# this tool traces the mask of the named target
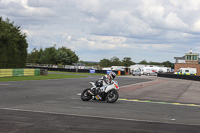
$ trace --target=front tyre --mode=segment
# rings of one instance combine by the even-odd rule
[[[81,99],[84,101],[90,101],[88,100],[92,99],[92,97],[89,93],[88,91],[91,89],[85,89],[81,94]]]
[[[113,103],[117,101],[119,97],[118,91],[113,89],[114,90],[109,91],[106,97],[106,101],[109,103]]]

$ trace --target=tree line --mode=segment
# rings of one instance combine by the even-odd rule
[[[114,56],[113,58],[109,59],[104,59],[100,60],[99,65],[100,67],[104,67],[119,66],[124,66],[129,67],[131,65],[135,65],[136,63],[131,60],[131,57],[124,57],[123,60],[120,61],[120,59]],[[163,63],[157,62],[151,62],[153,61],[148,62],[145,60],[143,60],[139,62],[136,64],[151,65],[158,65],[167,67],[171,67],[172,69],[174,68],[174,64],[169,61],[161,62]]]
[[[110,59],[104,59],[100,60],[99,65],[100,67],[104,67],[117,66],[127,66],[127,67],[131,65],[134,65],[136,63],[132,61],[131,58],[132,57],[124,57],[123,60],[121,60],[117,57],[115,56]]]
[[[131,57],[125,57],[121,60],[117,57],[115,56],[110,59],[105,59],[105,58],[101,60],[99,61],[101,62],[92,62],[78,61],[81,63],[86,65],[87,66],[93,66],[104,67],[119,66],[124,66],[128,67],[132,65],[135,65],[136,63],[132,61]],[[148,62],[145,60],[143,60],[139,62],[136,64],[151,65],[157,65],[161,66],[170,67],[173,69],[174,69],[174,63],[169,62],[171,61],[166,61],[159,63],[161,62],[151,62],[153,61]]]
[[[71,51],[71,49],[64,47],[63,47],[56,49],[55,46],[57,45],[52,46],[54,47],[45,48],[44,51],[41,47],[38,51],[35,47],[30,54],[28,52],[27,63],[44,64],[51,64],[68,65],[72,65],[72,63],[74,63],[78,62],[79,58],[75,53],[76,52]]]

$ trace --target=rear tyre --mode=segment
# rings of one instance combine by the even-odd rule
[[[81,94],[81,99],[84,101],[90,101],[88,100],[92,99],[92,97],[89,93],[88,91],[91,89],[85,89]]]
[[[118,91],[117,91],[113,89],[114,90],[109,91],[106,97],[106,101],[109,103],[113,103],[117,101],[119,97]]]

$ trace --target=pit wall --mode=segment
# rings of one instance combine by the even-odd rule
[[[0,69],[0,77],[4,77],[17,76],[39,76],[40,74],[40,69]]]
[[[193,80],[200,81],[200,76],[184,75],[171,74],[163,73],[158,73],[158,75],[156,76],[160,77],[171,78],[182,79],[189,80]]]

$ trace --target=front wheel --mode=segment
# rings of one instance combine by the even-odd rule
[[[119,97],[118,91],[117,91],[113,89],[114,90],[109,91],[106,97],[106,101],[109,103],[113,103],[117,101]]]
[[[92,99],[92,97],[89,93],[88,91],[91,89],[85,89],[81,94],[81,99],[84,101],[90,101],[88,100]]]

